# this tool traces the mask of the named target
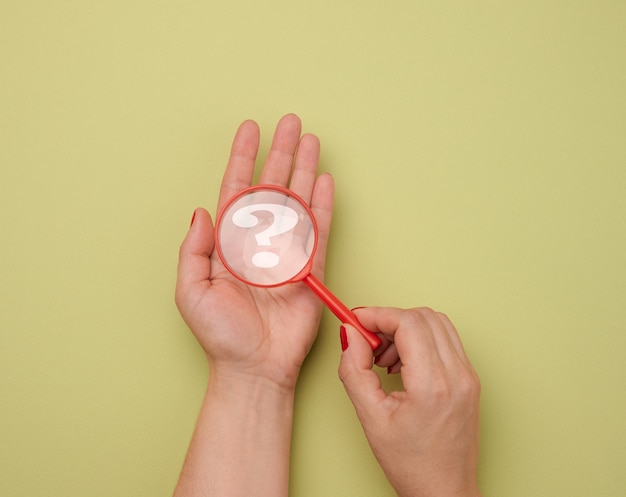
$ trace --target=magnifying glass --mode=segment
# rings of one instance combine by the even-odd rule
[[[354,314],[310,272],[318,242],[318,228],[312,211],[306,202],[287,188],[271,185],[258,185],[243,190],[230,199],[221,210],[216,221],[216,250],[223,264],[236,278],[252,286],[270,288],[301,281],[308,285],[315,293],[340,320],[357,328],[374,351],[381,343],[380,338],[363,327]]]

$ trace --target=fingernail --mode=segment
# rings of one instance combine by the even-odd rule
[[[359,306],[352,308],[351,311],[354,312],[356,310],[363,309],[366,307],[364,306]]]
[[[388,376],[390,374],[392,374],[392,366],[390,366],[387,368],[387,372]]]
[[[345,327],[342,325],[340,328],[340,338],[342,351],[345,351],[348,347],[348,343],[346,331]]]
[[[194,210],[191,220],[190,225],[190,227],[193,226],[194,221],[196,216],[196,210]]]

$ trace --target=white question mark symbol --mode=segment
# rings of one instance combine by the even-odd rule
[[[259,211],[269,211],[274,217],[272,224],[266,229],[254,235],[259,246],[271,246],[271,237],[285,233],[291,230],[298,224],[299,220],[297,212],[289,207],[283,205],[262,203],[249,205],[238,209],[232,216],[232,220],[235,225],[244,228],[251,228],[255,226],[259,223],[259,218],[252,213]],[[252,262],[256,267],[263,268],[271,268],[277,266],[280,260],[279,256],[275,253],[266,251],[262,251],[255,254],[252,258]]]

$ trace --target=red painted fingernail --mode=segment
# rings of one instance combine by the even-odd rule
[[[193,226],[194,221],[196,216],[196,211],[194,210],[191,220],[190,225],[190,227]]]
[[[340,328],[340,338],[342,351],[345,351],[348,347],[348,343],[346,331],[345,327],[342,325]]]

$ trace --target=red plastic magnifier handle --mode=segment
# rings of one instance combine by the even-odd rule
[[[375,334],[363,327],[354,314],[321,282],[310,273],[303,280],[327,306],[343,323],[347,323],[355,327],[362,335],[366,340],[374,351],[381,343],[381,339]]]

